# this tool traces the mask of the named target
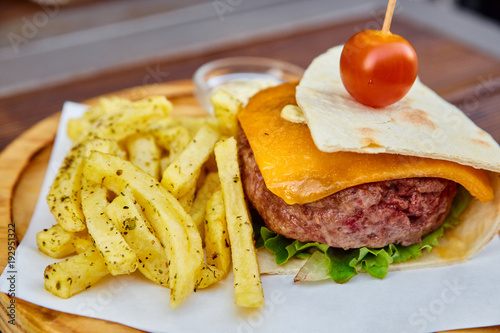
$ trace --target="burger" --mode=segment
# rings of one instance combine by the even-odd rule
[[[498,233],[500,226],[500,147],[488,133],[480,129],[457,108],[444,100],[417,80],[407,96],[393,105],[375,109],[359,104],[347,92],[341,82],[338,65],[342,46],[337,46],[316,58],[305,72],[300,82],[287,83],[261,91],[252,97],[238,116],[241,127],[238,139],[241,171],[245,194],[264,223],[255,229],[259,243],[266,249],[259,254],[262,273],[299,273],[295,280],[315,280],[329,277],[338,282],[346,282],[361,270],[381,279],[391,269],[414,268],[440,265],[465,260],[477,253]],[[281,111],[288,105],[298,105],[304,114],[307,124],[291,122],[281,117]],[[273,259],[269,260],[269,253],[273,253]]]

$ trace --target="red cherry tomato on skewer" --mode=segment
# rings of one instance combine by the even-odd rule
[[[418,70],[418,62],[416,52],[408,41],[402,37],[391,33],[374,30],[365,30],[354,35],[345,44],[340,61],[340,72],[342,81],[347,91],[360,103],[373,107],[382,107],[390,105],[400,100],[408,93],[416,78]]]

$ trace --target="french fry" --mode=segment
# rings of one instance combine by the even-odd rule
[[[69,138],[74,142],[78,141],[79,138],[85,131],[89,126],[102,116],[110,113],[117,112],[124,108],[127,108],[131,101],[125,100],[114,96],[109,98],[100,98],[98,104],[90,108],[85,112],[81,118],[73,119],[69,119],[67,126],[67,133]]]
[[[203,240],[205,235],[204,222],[207,202],[209,200],[216,188],[220,186],[219,176],[218,176],[217,172],[211,172],[206,176],[202,186],[197,192],[195,199],[189,212]]]
[[[222,190],[220,188],[212,195],[207,203],[205,228],[206,260],[208,265],[213,265],[224,273],[224,277],[228,274],[231,263],[231,248],[226,220],[224,202]]]
[[[81,232],[75,233],[65,231],[60,225],[55,225],[48,229],[45,229],[37,233],[36,238],[37,244],[40,251],[53,258],[63,258],[81,250],[81,244],[85,241],[89,245],[93,244],[89,239],[87,231],[85,230]]]
[[[189,185],[192,183],[193,179],[200,170],[204,162],[206,161],[213,150],[214,145],[217,141],[219,137],[218,131],[209,125],[203,125],[186,148],[176,160],[170,164],[164,172],[162,177],[161,184],[171,193],[177,198],[181,197],[189,191]]]
[[[141,135],[134,135],[128,138],[126,144],[129,155],[129,161],[157,179],[159,179],[160,175],[160,150],[156,143],[153,135],[143,134]]]
[[[174,308],[193,292],[203,264],[203,251],[200,237],[190,217],[174,197],[170,194],[153,178],[129,162],[114,156],[94,152],[86,160],[83,169],[84,177],[94,182],[100,183],[115,193],[123,192],[128,188],[144,211],[148,220],[155,231],[158,238],[167,251],[167,255],[170,259],[169,268],[171,294],[170,305]]]
[[[207,124],[213,127],[217,127],[217,120],[213,117],[201,117],[179,116],[173,116],[160,119],[154,123],[150,125],[148,131],[154,135],[161,135],[161,133],[171,128],[176,127],[181,127],[187,129],[190,137],[193,137],[199,130],[203,126]]]
[[[226,214],[227,227],[231,244],[231,252],[233,264],[235,299],[237,305],[245,307],[264,307],[264,298],[262,286],[253,238],[253,231],[249,213],[247,209],[242,187],[238,161],[236,141],[233,136],[231,138],[219,141],[216,145],[214,150],[220,178]]]
[[[168,165],[177,159],[182,152],[188,145],[191,139],[191,136],[186,128],[180,126],[176,126],[155,134],[156,139],[157,138],[159,145],[167,151],[168,151],[168,156],[165,157],[161,170],[164,171]]]
[[[220,270],[214,266],[205,264],[200,272],[198,280],[196,284],[195,289],[202,289],[206,288],[215,283],[223,279],[224,279],[227,274]]]
[[[51,211],[59,225],[65,230],[69,232],[77,232],[85,229],[85,223],[83,213],[81,207],[80,191],[81,187],[81,168],[84,157],[94,150],[118,155],[123,153],[116,141],[104,139],[94,138],[83,142],[73,147],[66,157],[59,170],[49,190],[47,198],[47,202]]]
[[[86,119],[82,118],[77,118],[73,119],[69,119],[68,123],[67,124],[67,134],[71,141],[74,142],[78,141],[79,138],[84,131],[90,126],[91,122]]]
[[[117,141],[108,139],[100,138],[96,137],[88,140],[83,143],[84,151],[84,157],[89,156],[92,151],[97,151],[101,152],[115,155],[125,159],[126,152],[122,150],[120,146]],[[81,173],[81,168],[80,171]]]
[[[85,178],[82,183],[82,191],[81,195],[83,211],[86,219],[86,223],[88,231],[94,242],[96,247],[100,252],[108,269],[112,275],[116,275],[129,274],[136,270],[138,263],[137,257],[114,225],[105,214],[105,210],[108,203],[106,198],[107,190],[101,184],[89,182]]]
[[[94,246],[91,238],[87,231],[85,231],[85,235],[77,237],[73,240],[73,245],[77,254],[84,252],[89,248]],[[79,232],[78,235],[82,234],[84,232]]]
[[[68,134],[75,144],[62,165],[49,191],[47,201],[58,224],[37,234],[37,241],[41,251],[54,257],[63,257],[75,253],[79,254],[49,266],[45,269],[45,288],[57,296],[67,298],[88,288],[109,272],[113,275],[128,274],[138,268],[146,278],[171,289],[170,305],[174,309],[197,288],[205,288],[227,277],[233,260],[236,304],[247,307],[260,307],[264,305],[263,295],[253,242],[251,226],[241,187],[234,140],[217,143],[219,152],[214,154],[214,148],[221,135],[219,128],[223,128],[225,136],[237,135],[236,115],[242,104],[223,91],[214,101],[217,118],[171,117],[172,104],[163,97],[153,97],[133,102],[115,97],[102,99],[79,119],[69,121]],[[201,234],[206,247],[204,255]]]
[[[177,117],[172,117],[178,125],[184,127],[189,131],[190,136],[194,136],[198,132],[201,127],[205,125],[209,125],[214,128],[218,127],[217,126],[217,120],[213,117],[191,117],[175,116]]]
[[[197,181],[200,174],[200,170],[197,170],[193,176],[192,179],[191,183],[186,186],[189,188],[187,192],[182,196],[178,198],[177,198],[179,202],[186,212],[189,213],[193,204],[195,196],[197,185]]]
[[[104,138],[118,142],[123,140],[131,135],[138,133],[145,132],[152,124],[168,115],[164,108],[151,106],[151,107],[138,110],[132,107],[123,109],[119,111],[106,114],[101,117],[91,124],[81,135],[77,143],[94,138]]]
[[[81,119],[87,120],[90,124],[94,122],[103,116],[107,114],[119,112],[124,109],[129,109],[132,102],[129,100],[121,98],[117,96],[111,96],[109,97],[104,97],[99,99],[98,104],[88,109],[83,115]]]
[[[231,255],[229,239],[225,217],[225,210],[222,192],[219,188],[209,199],[207,203],[205,228],[206,260],[207,264],[204,266],[200,276],[197,288],[205,288],[223,279],[228,275],[231,263]]]
[[[145,111],[147,112],[152,109],[161,112],[165,116],[169,116],[173,110],[173,106],[171,102],[163,96],[152,96],[148,97],[135,101],[131,102],[131,105],[135,112],[140,113]]]
[[[92,247],[84,252],[54,264],[47,266],[44,273],[44,281],[45,289],[58,297],[66,299],[80,292],[89,288],[109,272],[98,250]]]
[[[101,98],[98,104],[90,109],[79,119],[71,119],[68,123],[68,128],[67,133],[70,139],[75,143],[80,137],[91,125],[104,116],[107,115],[119,113],[125,111],[129,113],[135,113],[148,112],[152,111],[161,113],[167,117],[172,111],[172,104],[163,96],[155,96],[132,102],[131,101],[114,96],[107,98]]]
[[[64,160],[49,190],[47,198],[47,202],[51,211],[59,225],[67,231],[72,232],[80,231],[85,229],[84,217],[81,208],[80,195],[79,195],[81,180],[81,164],[85,149],[83,145],[78,145],[73,147]]]
[[[106,208],[106,214],[112,221],[137,256],[139,261],[138,269],[144,276],[158,284],[169,287],[168,259],[165,249],[155,235],[149,229],[148,223],[137,208],[132,195],[128,190],[115,198]]]
[[[85,226],[80,201],[80,179],[82,158],[91,150],[96,150],[108,153],[118,153],[119,150],[114,152],[106,148],[98,147],[103,141],[111,141],[117,146],[117,142],[135,133],[143,131],[156,121],[169,115],[172,109],[171,103],[162,96],[148,98],[134,102],[118,98],[103,99],[97,107],[92,108],[84,114],[80,124],[73,125],[79,133],[69,133],[71,138],[78,138],[77,142],[65,159],[49,191],[47,201],[51,211],[57,221],[66,231],[75,232],[83,230]]]
[[[214,114],[217,119],[220,131],[222,136],[228,136],[226,137],[236,136],[238,132],[238,128],[237,113],[242,109],[242,103],[237,99],[227,92],[223,90],[219,90],[212,94],[210,99],[212,104],[214,108]]]

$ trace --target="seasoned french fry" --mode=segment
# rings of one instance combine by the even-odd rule
[[[133,134],[144,132],[149,128],[151,124],[167,116],[164,108],[156,107],[152,107],[141,109],[139,112],[133,108],[128,108],[115,112],[104,115],[90,125],[81,135],[77,143],[93,138],[104,138],[116,141],[121,141]]]
[[[68,232],[63,229],[60,225],[55,225],[50,228],[42,230],[36,234],[36,242],[40,251],[53,258],[63,258],[71,254],[75,253],[75,248],[72,242],[73,237],[73,233]]]
[[[58,225],[55,225],[49,229],[45,229],[37,233],[36,237],[37,245],[40,251],[53,258],[62,258],[74,253],[75,249],[71,241],[72,239],[72,233],[66,232],[63,228]]]
[[[37,233],[36,238],[37,244],[40,251],[53,258],[63,258],[77,252],[75,245],[78,239],[88,239],[88,233],[85,231],[74,233],[65,231],[60,225],[55,225],[48,229],[45,229]]]
[[[83,143],[84,151],[84,155],[85,157],[89,156],[92,151],[97,151],[112,154],[120,157],[125,159],[126,154],[121,148],[117,141],[106,139],[96,137],[88,140]]]
[[[59,225],[67,231],[74,232],[80,231],[85,229],[84,217],[82,212],[79,192],[81,181],[80,168],[83,158],[85,149],[83,145],[77,145],[71,149],[60,168],[49,190],[47,198],[47,202],[51,211]]]
[[[73,245],[77,254],[84,252],[89,248],[93,246],[93,242],[90,236],[86,230],[85,229],[85,234],[77,237],[73,240]],[[84,232],[83,231],[76,234],[80,235]]]
[[[206,258],[207,264],[215,266],[224,273],[224,277],[228,274],[231,263],[231,257],[230,242],[226,220],[224,202],[222,190],[218,189],[211,197],[207,203],[205,230]]]
[[[47,266],[44,273],[45,289],[57,296],[66,299],[80,292],[89,288],[109,272],[98,250],[92,247],[84,252],[54,264]]]
[[[206,288],[215,283],[223,279],[224,279],[227,274],[220,270],[214,266],[205,264],[202,269],[199,276],[198,280],[196,284],[195,289],[201,289]]]
[[[109,270],[112,275],[130,274],[137,268],[138,262],[137,257],[114,225],[105,214],[105,210],[108,203],[106,196],[107,190],[101,184],[89,182],[85,178],[82,182],[82,191],[81,195],[83,211],[86,219],[87,230],[94,241],[96,247],[100,252]]]
[[[129,100],[121,98],[117,96],[111,96],[109,97],[104,97],[99,99],[98,104],[92,107],[86,111],[81,119],[84,119],[92,123],[104,115],[121,111],[121,110],[130,108],[132,102]]]
[[[57,174],[49,190],[47,198],[47,202],[51,211],[59,225],[65,230],[69,232],[77,232],[85,229],[85,225],[83,213],[81,207],[80,191],[81,187],[81,167],[84,157],[94,150],[115,154],[121,154],[122,152],[117,142],[105,139],[94,138],[83,142],[73,147],[66,157]]]
[[[223,92],[214,98],[217,117],[194,118],[169,116],[173,105],[162,96],[152,97],[133,102],[116,97],[102,99],[79,119],[71,120],[68,126],[68,134],[75,144],[62,165],[49,191],[47,202],[58,224],[37,234],[37,242],[41,252],[58,258],[78,253],[72,257],[47,267],[45,271],[45,288],[58,297],[67,298],[88,288],[108,273],[114,275],[129,274],[137,268],[146,278],[171,289],[170,305],[174,309],[197,288],[205,288],[227,277],[233,258],[234,266],[236,304],[247,307],[263,307],[263,295],[249,220],[240,184],[234,184],[234,172],[238,172],[237,156],[232,147],[235,141],[224,141],[217,145],[219,153],[214,154],[214,147],[221,136],[220,127],[226,136],[236,135],[237,127],[236,115],[242,103]],[[230,249],[230,239],[236,245]],[[206,243],[205,252],[201,243]]]
[[[197,228],[203,240],[204,238],[205,231],[204,226],[204,222],[206,207],[208,201],[212,195],[216,188],[220,186],[219,176],[218,176],[217,172],[212,172],[206,176],[202,186],[197,192],[195,199],[189,212]]]
[[[160,150],[156,143],[154,137],[151,135],[144,134],[140,135],[135,135],[127,139],[127,143],[126,144],[129,155],[129,161],[151,175],[156,179],[159,179],[160,175]]]
[[[67,126],[67,133],[69,138],[74,142],[78,141],[79,138],[86,129],[94,122],[102,116],[109,113],[116,112],[122,109],[127,107],[131,102],[114,96],[109,98],[100,98],[98,104],[90,108],[85,112],[81,118],[73,119],[69,119]]]
[[[217,122],[216,118],[212,117],[201,117],[179,116],[173,116],[160,119],[154,123],[149,126],[148,132],[149,132],[156,136],[169,129],[175,127],[181,127],[187,129],[190,137],[193,137],[199,130],[203,126],[207,124],[213,127],[217,127]]]
[[[118,147],[117,142],[133,134],[144,130],[157,120],[168,116],[172,108],[172,104],[163,97],[156,97],[134,102],[121,99],[113,99],[103,100],[100,107],[91,109],[84,118],[90,125],[80,125],[85,128],[82,133],[71,135],[79,138],[76,144],[66,157],[49,191],[47,201],[51,211],[57,221],[66,231],[75,232],[85,229],[84,217],[81,210],[80,195],[80,184],[81,164],[84,156],[91,150],[96,150],[108,153],[117,153],[121,150],[113,151],[104,146],[113,144]]]
[[[197,181],[200,174],[200,170],[198,170],[192,178],[192,182],[186,186],[190,189],[182,196],[178,198],[177,198],[179,202],[186,212],[189,213],[193,204],[195,196],[197,184]]]
[[[107,98],[101,98],[96,106],[92,107],[86,112],[84,114],[82,118],[76,119],[71,119],[68,123],[68,127],[67,134],[73,142],[76,142],[85,131],[94,123],[103,116],[125,111],[129,113],[154,112],[159,112],[166,116],[170,114],[172,110],[172,104],[163,96],[155,96],[132,102],[131,101],[114,96]]]
[[[254,243],[253,238],[253,231],[249,213],[247,209],[242,187],[238,161],[236,140],[232,137],[217,143],[214,150],[220,178],[226,214],[227,227],[231,244],[231,251],[233,266],[235,296],[236,304],[240,306],[249,307],[264,307],[264,298]]]
[[[225,216],[225,210],[222,192],[219,188],[209,199],[207,203],[205,228],[206,260],[207,264],[203,268],[198,283],[197,288],[205,288],[223,279],[228,275],[231,263],[231,255],[229,238]]]
[[[130,103],[135,112],[139,113],[153,109],[159,111],[165,115],[163,116],[168,116],[171,114],[173,107],[172,103],[163,96],[150,96],[152,97],[147,97],[140,100],[134,101]]]
[[[176,116],[171,118],[177,122],[177,124],[189,130],[190,136],[194,136],[201,128],[201,127],[205,125],[209,125],[215,128],[217,127],[217,120],[213,117],[189,117]]]
[[[137,208],[131,193],[127,191],[115,198],[106,208],[106,214],[112,221],[132,249],[137,255],[139,262],[138,268],[143,275],[154,282],[169,287],[168,259],[165,249],[155,235],[148,229],[148,223]]]
[[[181,197],[189,191],[189,186],[198,172],[213,150],[214,145],[217,141],[219,137],[219,132],[209,125],[203,125],[186,148],[176,160],[169,165],[163,174],[161,184],[171,193],[177,198]]]
[[[76,119],[70,119],[67,124],[67,134],[70,139],[72,142],[76,142],[84,131],[90,126],[91,122],[86,119],[82,118],[77,118],[79,119],[74,118]]]
[[[219,128],[221,132],[222,136],[236,136],[238,132],[238,128],[237,113],[241,110],[242,104],[239,100],[227,92],[223,90],[219,90],[212,94],[210,99],[212,104],[214,108],[214,114],[218,121]]]
[[[152,177],[129,162],[114,156],[94,152],[86,160],[83,169],[84,177],[94,182],[100,183],[116,193],[122,192],[128,188],[144,211],[147,218],[161,243],[165,246],[170,262],[169,269],[171,293],[170,305],[175,308],[194,290],[198,277],[203,265],[203,252],[200,237],[190,217],[175,198],[170,194]]]
[[[166,156],[162,162],[161,168],[162,174],[169,164],[176,160],[182,152],[188,145],[192,138],[187,129],[180,126],[176,126],[157,133],[156,133],[155,137],[157,138],[158,144],[168,152],[168,156]]]

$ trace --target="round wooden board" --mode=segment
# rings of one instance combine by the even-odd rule
[[[18,242],[22,240],[30,221],[41,188],[59,121],[60,112],[43,120],[25,132],[8,146],[0,155],[0,222],[0,272],[4,269],[8,262],[8,248],[9,224],[15,224],[15,232]],[[44,308],[19,299],[15,298],[15,325],[8,324],[9,318],[9,312],[7,308],[11,303],[11,298],[4,293],[0,293],[0,331],[5,333],[10,332],[76,332],[140,332],[134,329],[115,323],[73,315]],[[137,87],[97,97],[84,102],[85,104],[94,105],[100,97],[115,95],[134,100],[153,95],[165,95],[174,105],[173,115],[203,116],[207,114],[198,104],[193,96],[194,86],[190,80],[181,81]]]

